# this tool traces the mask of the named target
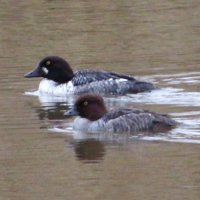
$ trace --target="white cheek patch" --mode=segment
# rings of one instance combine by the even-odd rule
[[[46,74],[48,74],[49,70],[45,67],[42,67],[42,71]]]

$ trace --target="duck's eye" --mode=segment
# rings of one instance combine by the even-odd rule
[[[83,104],[85,106],[89,105],[88,104],[88,101],[84,101]]]
[[[51,61],[49,60],[47,61],[46,62],[46,66],[49,66],[51,63]]]

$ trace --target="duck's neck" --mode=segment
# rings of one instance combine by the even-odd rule
[[[96,111],[94,112],[89,112],[87,118],[88,119],[91,121],[95,121],[103,117],[107,112],[107,110],[105,106],[99,107],[96,106],[94,109],[91,109]]]
[[[74,74],[72,70],[71,73],[65,73],[57,75],[57,77],[54,73],[54,77],[51,79],[49,80],[52,80],[59,84],[67,83],[73,79],[75,75]]]

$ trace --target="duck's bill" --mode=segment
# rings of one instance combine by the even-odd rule
[[[72,107],[74,108],[72,108],[63,114],[66,116],[75,116],[79,115],[78,110],[77,112],[76,108]]]
[[[37,67],[36,69],[24,75],[24,77],[29,78],[37,77],[41,77],[42,76],[41,72]]]

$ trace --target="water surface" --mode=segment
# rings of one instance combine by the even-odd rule
[[[63,1],[39,0],[17,2],[10,0],[1,2],[0,13],[0,63],[1,67],[0,74],[1,93],[0,98],[1,107],[0,122],[1,126],[0,133],[0,195],[2,199],[73,199],[77,200],[110,199],[131,199],[148,200],[152,199],[199,200],[200,194],[200,145],[200,93],[199,49],[200,45],[199,32],[200,7],[198,0],[188,1],[184,0],[148,2],[134,1]],[[105,100],[109,108],[124,107],[137,107],[170,114],[175,119],[182,123],[178,127],[166,133],[162,133],[157,136],[142,136],[95,134],[86,134],[74,132],[71,127],[72,119],[63,117],[63,112],[70,107],[72,102],[70,98],[65,99],[42,96],[35,96],[25,95],[25,92],[36,90],[40,80],[23,78],[23,75],[35,67],[38,61],[46,55],[58,55],[67,59],[74,69],[90,68],[111,70],[122,73],[130,74],[141,80],[153,82],[159,89],[149,93],[119,97],[110,97]]]

